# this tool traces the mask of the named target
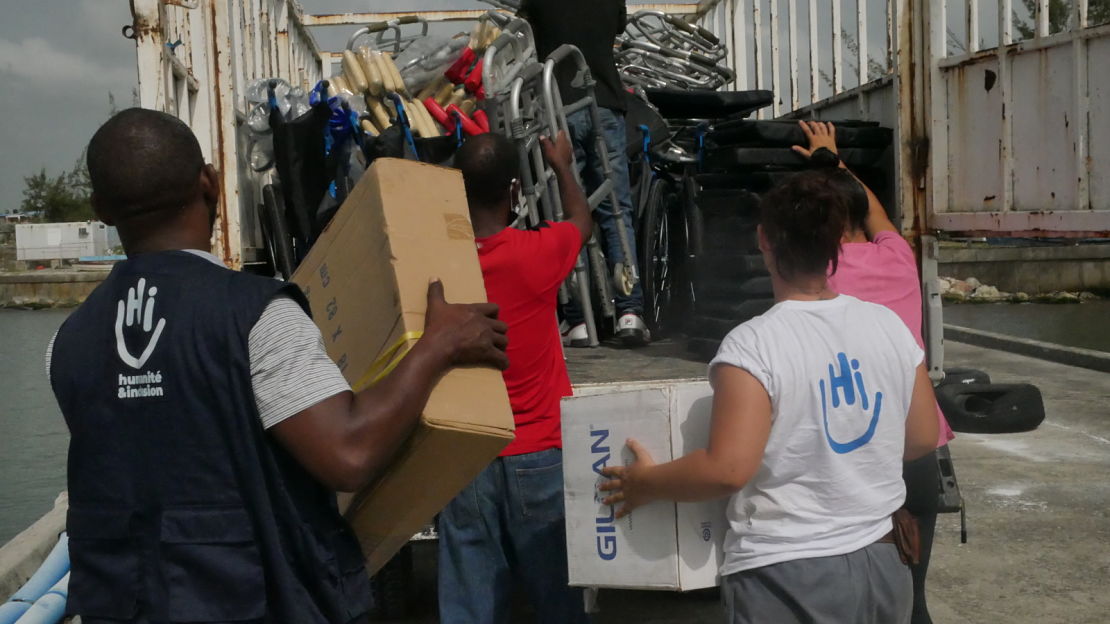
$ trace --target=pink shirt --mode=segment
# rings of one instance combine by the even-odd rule
[[[834,291],[887,307],[896,313],[911,331],[920,347],[924,348],[922,336],[922,301],[916,259],[910,246],[901,236],[894,232],[886,231],[877,234],[871,242],[842,244],[837,272],[829,277],[829,286]],[[942,446],[955,437],[938,405],[937,411],[939,427],[938,447]]]

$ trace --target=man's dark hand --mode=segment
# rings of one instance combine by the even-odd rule
[[[540,136],[541,147],[545,160],[554,168],[563,168],[569,170],[573,163],[573,149],[570,141],[565,132],[561,130],[553,143],[549,137]]]
[[[442,282],[437,280],[429,284],[424,334],[421,341],[428,341],[443,349],[451,366],[487,366],[502,370],[508,369],[509,361],[505,352],[508,343],[506,323],[497,319],[498,306],[492,303],[470,304],[449,304],[445,299]]]

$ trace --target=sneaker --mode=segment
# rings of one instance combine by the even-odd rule
[[[561,327],[562,331],[562,342],[565,347],[580,348],[585,347],[589,347],[590,343],[587,327],[585,323],[581,323],[571,327],[564,323]]]
[[[639,314],[633,313],[626,313],[621,315],[618,321],[617,332],[617,336],[625,346],[636,347],[641,347],[647,345],[650,341],[650,332],[642,318]]]

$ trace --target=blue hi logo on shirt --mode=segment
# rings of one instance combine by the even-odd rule
[[[882,391],[876,391],[873,403],[873,409],[868,426],[865,432],[854,439],[844,442],[834,439],[829,428],[830,399],[832,409],[840,408],[842,401],[845,406],[854,406],[858,403],[858,408],[865,416],[871,407],[864,383],[859,360],[853,359],[850,364],[845,353],[841,352],[836,355],[840,371],[838,375],[833,364],[829,365],[828,391],[826,391],[826,380],[821,379],[819,383],[822,405],[824,431],[828,442],[833,451],[839,454],[849,453],[867,444],[875,433],[880,415],[882,402]],[[840,414],[841,421],[851,419],[855,415],[853,409],[851,414]]]

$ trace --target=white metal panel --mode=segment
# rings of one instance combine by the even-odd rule
[[[1068,210],[1077,208],[1076,167],[1074,152],[1076,143],[1075,120],[1074,49],[1068,45],[1016,56],[1013,67],[1014,100],[1013,104],[1014,180],[1014,211]],[[969,159],[975,156],[969,149],[964,156]]]
[[[811,103],[820,99],[820,46],[816,44],[819,41],[818,36],[818,16],[817,3],[813,2],[808,2],[808,40],[807,44],[809,51],[810,93],[807,101]]]
[[[1073,44],[1074,72],[1075,116],[1074,120],[1076,137],[1074,153],[1075,165],[1077,173],[1077,188],[1076,207],[1080,209],[1091,208],[1090,181],[1092,163],[1088,156],[1089,151],[1090,83],[1088,74],[1089,68],[1089,41],[1083,38],[1076,38]],[[1071,4],[1072,16],[1070,27],[1073,31],[1079,31],[1087,27],[1087,0],[1073,0]]]
[[[728,0],[733,22],[733,36],[731,40],[732,45],[733,67],[736,74],[736,87],[740,90],[747,90],[753,88],[750,80],[749,57],[748,51],[749,43],[748,27],[749,15],[747,4],[748,0]]]
[[[943,72],[939,64],[947,52],[948,45],[946,0],[928,3],[927,18],[930,26],[924,51],[928,62],[927,74],[928,80],[926,92],[929,96],[927,113],[929,121],[929,144],[931,160],[930,174],[931,192],[929,209],[935,211],[942,205],[946,206],[949,198],[948,171],[949,164],[948,147],[949,129],[947,117],[947,96]]]
[[[1110,73],[1106,67],[1110,60],[1110,37],[1089,41],[1087,50],[1089,59],[1095,60],[1087,64],[1088,74],[1088,136],[1089,205],[1091,209],[1110,213],[1110,113]]]
[[[1001,206],[1002,176],[1000,155],[1002,128],[1002,104],[1001,89],[998,83],[998,59],[992,57],[972,66],[958,68],[949,78],[949,88],[947,92],[947,110],[950,134],[947,172],[950,177],[949,186],[952,196],[952,209],[959,211],[999,211]]]
[[[1070,19],[1065,31],[1053,33],[1048,16],[1048,0],[1034,0],[1032,19],[1034,38],[1014,43],[1014,0],[998,0],[996,17],[1000,46],[994,51],[976,53],[979,14],[987,3],[968,0],[969,53],[932,60],[941,70],[933,75],[933,91],[946,93],[946,107],[933,107],[932,161],[934,226],[952,231],[1014,235],[1053,235],[1105,236],[1110,230],[1110,194],[1103,180],[1110,169],[1110,151],[1105,146],[1110,133],[1101,110],[1106,110],[1106,91],[1110,77],[1104,66],[1110,57],[1110,28],[1087,26],[1087,0],[1068,0]],[[948,25],[942,15],[944,2],[933,6],[931,30],[933,42]],[[983,90],[981,79],[989,70],[997,75],[997,101]],[[997,155],[985,147],[990,140],[998,143]]]
[[[797,0],[789,0],[788,11],[788,33],[789,55],[789,64],[791,99],[791,111],[800,108],[799,85],[799,70],[798,61],[799,57],[798,42],[798,27],[797,20],[798,4]]]
[[[842,36],[843,30],[842,7],[842,0],[831,0],[832,6],[832,20],[831,24],[832,34],[832,53],[833,95],[840,93],[843,89],[843,49]]]
[[[781,78],[781,37],[779,19],[779,0],[769,0],[769,21],[771,60],[771,79],[770,90],[775,94],[772,112],[775,117],[783,113],[783,82]]]
[[[868,34],[867,30],[868,24],[868,9],[867,0],[856,0],[857,4],[857,45],[858,79],[857,86],[865,84],[869,81],[869,55]]]

